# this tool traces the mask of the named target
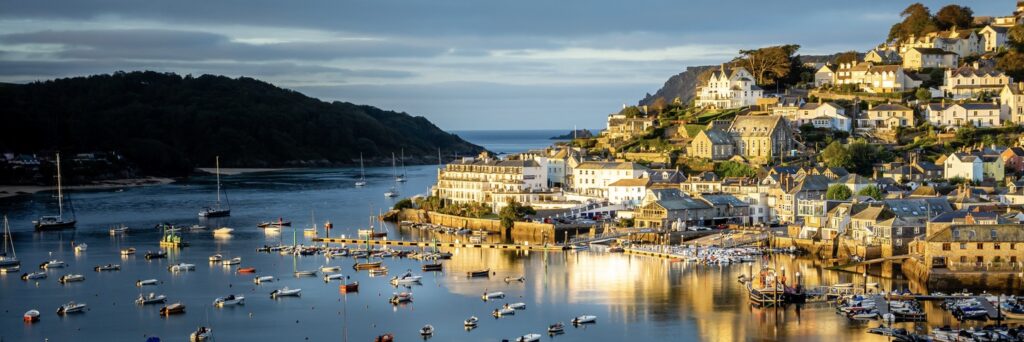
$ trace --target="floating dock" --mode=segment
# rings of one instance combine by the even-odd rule
[[[421,242],[417,241],[366,239],[338,238],[313,238],[314,242],[360,245],[368,244],[378,246],[430,247],[470,248],[487,249],[510,250],[539,251],[561,251],[565,249],[562,245],[547,245],[541,244],[537,245],[527,244],[502,244],[488,243],[448,242]]]

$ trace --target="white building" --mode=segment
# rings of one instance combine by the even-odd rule
[[[984,50],[987,52],[994,52],[1006,46],[1008,39],[1008,35],[1009,27],[990,25],[984,28],[979,32],[984,41]]]
[[[609,198],[609,185],[621,179],[634,179],[639,178],[649,170],[647,167],[633,162],[583,162],[573,169],[573,190],[582,195],[604,198]]]
[[[999,97],[1001,109],[1001,117],[1005,119],[1019,124],[1024,122],[1024,83],[1018,82],[1005,85],[999,94]]]
[[[546,166],[535,160],[499,160],[491,158],[484,153],[480,158],[468,157],[449,164],[442,169],[438,171],[438,181],[434,191],[437,196],[448,203],[466,204],[471,203],[482,203],[490,205],[496,213],[507,200],[515,200],[527,204],[538,198],[529,194],[547,192],[547,179]],[[500,194],[501,200],[495,200]]]
[[[1002,125],[1001,108],[997,103],[978,103],[948,104],[944,102],[942,103],[930,103],[925,108],[925,119],[935,126],[944,126],[955,127],[970,124],[976,127],[997,127]]]
[[[876,66],[870,62],[862,62],[860,63],[844,63],[840,65],[835,74],[834,84],[841,85],[847,84],[858,85],[866,91],[874,93],[888,93],[904,91],[921,86],[922,82],[914,79],[899,65],[884,65]]]
[[[795,117],[787,118],[795,128],[806,124],[810,124],[817,128],[825,128],[849,133],[852,128],[852,120],[846,116],[844,108],[832,102],[807,103],[803,105],[798,109]]]
[[[737,67],[727,69],[723,63],[719,70],[713,71],[707,83],[702,86],[698,87],[695,106],[705,108],[728,109],[756,105],[756,100],[763,97],[763,90],[756,85],[755,78],[745,68]]]
[[[944,176],[946,179],[961,178],[967,180],[979,182],[983,180],[983,163],[981,157],[963,153],[953,153],[944,160]]]
[[[958,60],[958,54],[938,48],[918,48],[909,49],[903,56],[903,67],[912,70],[917,70],[925,68],[955,68]]]
[[[621,179],[608,185],[608,199],[610,204],[621,204],[628,208],[634,208],[641,203],[651,182],[650,178],[636,178],[634,179]]]
[[[954,99],[962,99],[973,98],[981,94],[986,93],[994,95],[1000,92],[1004,86],[1012,82],[1011,78],[1001,71],[988,67],[981,67],[977,62],[972,65],[967,65],[954,69],[947,69],[945,73],[944,82],[942,90],[946,96],[950,96]]]

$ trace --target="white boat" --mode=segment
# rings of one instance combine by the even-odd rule
[[[44,269],[63,268],[68,266],[66,263],[60,260],[50,260],[46,262],[45,262],[40,265],[40,269]]]
[[[173,265],[168,267],[168,270],[172,272],[182,272],[191,271],[195,270],[195,266],[194,264],[182,263],[178,263],[180,264]]]
[[[472,328],[472,327],[476,327],[478,324],[479,319],[476,316],[472,316],[470,317],[464,321],[464,326]]]
[[[121,249],[120,252],[121,255],[124,256],[134,255],[136,253],[136,249],[132,247],[128,247],[130,248]]]
[[[256,284],[260,284],[268,282],[272,282],[276,279],[272,276],[261,276],[259,277],[254,278],[254,283]]]
[[[505,277],[504,280],[506,283],[517,282],[525,282],[525,276],[519,276],[517,277]]]
[[[433,335],[434,330],[433,326],[428,324],[423,327],[419,330],[421,336],[428,337]]]
[[[56,156],[57,191],[58,207],[58,214],[54,216],[43,216],[33,222],[36,231],[50,231],[71,228],[75,228],[76,220],[73,206],[70,203],[70,198],[68,198],[69,206],[71,210],[70,217],[64,217],[64,197],[62,185],[62,180],[59,152]]]
[[[500,307],[502,308],[495,309],[491,314],[495,317],[500,317],[508,315],[513,315],[515,314],[515,310],[511,308],[505,307]]]
[[[531,333],[519,337],[514,340],[517,342],[535,342],[540,341],[542,335],[538,334]]]
[[[36,272],[26,273],[21,276],[22,281],[23,280],[42,279],[47,277],[48,276],[46,272],[42,271],[38,272]]]
[[[149,293],[148,295],[144,295],[140,294],[138,298],[136,299],[135,303],[139,305],[146,305],[151,304],[166,303],[166,295],[158,295],[154,293]]]
[[[62,276],[57,280],[61,283],[64,284],[72,282],[80,282],[85,280],[85,279],[84,275],[78,274],[67,274]]]
[[[564,333],[564,324],[560,322],[550,325],[548,328],[548,333],[552,335],[556,335]]]
[[[122,225],[118,227],[109,228],[109,234],[112,236],[120,235],[128,233],[129,229],[126,225]]]
[[[189,341],[192,342],[200,342],[212,340],[212,329],[204,327],[200,327],[194,332],[190,334]]]
[[[393,198],[398,196],[399,194],[397,190],[393,187],[392,188],[385,192],[384,195],[385,197],[389,198]]]
[[[401,276],[397,276],[393,277],[390,281],[392,285],[406,285],[417,284],[421,282],[422,276],[413,275],[411,272],[407,272]]]
[[[378,276],[385,275],[388,273],[388,269],[385,267],[378,267],[380,268],[369,269],[368,272],[370,276]]]
[[[297,277],[301,277],[316,276],[318,271],[314,270],[304,270],[300,271],[297,271],[293,274]]]
[[[245,296],[240,295],[228,295],[228,296],[216,298],[213,303],[214,306],[219,307],[229,306],[236,305],[244,305]]]
[[[338,272],[342,269],[341,268],[340,266],[327,266],[325,265],[320,267],[320,271],[323,272],[327,273]]]
[[[219,165],[219,155],[216,158],[216,169],[217,191],[216,193],[217,199],[215,206],[211,207],[206,207],[199,211],[198,216],[203,218],[216,217],[223,217],[230,216],[230,206],[227,200],[226,190],[224,195],[225,203],[225,207],[221,207],[221,187]]]
[[[235,258],[224,260],[222,261],[222,265],[228,266],[233,265],[237,265],[241,263],[242,259],[239,257],[235,257]]]
[[[584,324],[595,323],[597,318],[596,316],[590,315],[582,315],[572,319],[571,323],[575,325]]]
[[[209,262],[214,263],[220,262],[223,261],[223,256],[220,254],[216,254],[214,255],[213,255],[208,258]]]
[[[389,302],[396,305],[398,304],[412,302],[413,298],[411,293],[403,292],[401,293],[395,293],[389,298]]]
[[[222,228],[215,229],[213,232],[214,235],[230,235],[233,231],[235,229],[226,227],[220,227]]]
[[[30,323],[39,321],[40,313],[38,310],[33,309],[24,313],[23,317],[23,321],[26,322]]]
[[[511,308],[515,310],[523,310],[527,308],[526,304],[521,302],[517,302],[517,303],[506,304],[505,306],[509,308]]]
[[[0,255],[0,272],[5,273],[20,271],[20,260],[17,258],[13,243],[13,237],[10,232],[7,217],[4,215],[3,246],[3,251]]]
[[[325,274],[323,278],[325,282],[329,282],[333,280],[341,280],[345,279],[344,275],[339,273],[334,273],[330,274]]]
[[[108,264],[104,265],[100,265],[93,268],[96,272],[109,271],[120,271],[121,267],[120,265],[116,264]]]
[[[15,273],[20,271],[20,265],[16,265],[12,266],[0,267],[0,274],[2,274]]]
[[[480,297],[484,300],[496,299],[505,297],[505,293],[498,291],[500,292],[486,292]]]
[[[360,171],[361,175],[359,180],[355,182],[355,186],[358,187],[362,187],[366,185],[367,183],[365,180],[365,173],[364,169],[363,156],[361,152],[360,155]]]
[[[271,291],[271,298],[275,298],[287,296],[301,296],[301,289],[291,289],[287,287],[283,288],[278,290]]]
[[[57,311],[57,315],[64,315],[72,313],[79,313],[84,311],[86,304],[82,303],[77,303],[73,301],[60,306]]]
[[[156,279],[147,279],[145,280],[137,280],[136,285],[137,287],[158,285],[158,280]]]
[[[76,245],[74,248],[75,252],[86,252],[88,247],[89,246],[85,243],[83,243]]]

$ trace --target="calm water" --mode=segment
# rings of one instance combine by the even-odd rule
[[[556,136],[560,136],[572,130],[485,130],[463,131],[454,131],[455,134],[468,141],[484,147],[493,152],[500,154],[522,152],[533,149],[541,149],[551,145],[557,141],[549,138]]]
[[[199,325],[211,326],[219,341],[258,340],[370,341],[377,335],[392,331],[399,341],[419,340],[417,328],[430,323],[437,329],[432,341],[498,341],[533,332],[543,334],[547,325],[585,313],[599,316],[597,324],[579,328],[568,327],[566,334],[544,340],[566,341],[663,340],[806,340],[883,340],[848,322],[825,303],[776,310],[751,308],[736,278],[751,266],[698,266],[641,257],[591,252],[524,253],[465,249],[452,250],[455,258],[445,262],[445,273],[425,273],[422,286],[413,286],[414,303],[395,307],[385,301],[394,290],[386,277],[371,278],[364,272],[351,271],[352,259],[327,260],[320,256],[295,258],[254,252],[262,244],[291,243],[291,230],[268,236],[254,224],[281,216],[291,220],[297,230],[309,225],[311,209],[319,223],[330,219],[337,227],[332,234],[351,234],[366,224],[369,215],[393,203],[381,195],[391,186],[390,169],[368,169],[370,186],[356,189],[352,185],[359,170],[342,169],[285,171],[223,177],[231,199],[232,217],[208,224],[236,228],[230,239],[215,239],[210,232],[184,233],[191,246],[172,253],[167,260],[145,261],[143,252],[157,249],[158,233],[151,228],[158,222],[197,223],[196,210],[213,199],[213,180],[208,177],[167,185],[73,194],[79,220],[78,230],[48,233],[32,233],[30,219],[52,210],[48,193],[0,200],[0,211],[10,216],[18,255],[25,271],[51,257],[68,261],[70,268],[51,270],[47,279],[23,282],[16,274],[0,275],[0,341],[97,340],[104,338],[143,341],[146,336],[160,336],[163,340],[182,341]],[[772,262],[803,273],[806,284],[860,281],[856,275],[826,271],[811,261],[780,257]],[[293,278],[294,269],[310,270],[326,264],[343,266],[343,273],[360,282],[360,293],[339,294],[338,283],[325,284],[320,278]],[[158,306],[139,307],[132,302],[141,291],[166,294],[170,301],[186,304],[187,314],[161,319]],[[243,257],[242,266],[256,267],[259,275],[277,275],[281,282],[253,285],[254,275],[237,275],[232,269],[205,261],[214,253]],[[426,192],[435,177],[436,167],[409,167],[410,181],[399,188],[404,196]],[[526,302],[528,309],[508,318],[494,319],[488,313],[505,302]],[[215,297],[238,293],[247,297],[245,306],[216,309],[211,304]],[[70,300],[88,303],[89,312],[63,317],[54,314],[58,306]],[[419,260],[386,259],[392,275],[407,269],[419,270]],[[284,286],[302,289],[302,298],[269,299],[269,292]],[[196,271],[172,275],[166,267],[179,261],[197,264]],[[488,268],[498,274],[488,279],[465,279],[465,271]],[[426,239],[417,231],[389,230],[390,239]],[[122,222],[134,230],[125,237],[110,237],[106,229]],[[60,285],[56,278],[70,272],[85,274],[85,282]],[[41,323],[22,324],[21,315],[31,308],[43,312]],[[507,299],[485,303],[479,296],[486,290],[507,292]],[[121,272],[96,273],[91,267],[109,263],[121,263]],[[472,315],[482,318],[479,328],[466,332],[460,322]],[[139,289],[134,284],[136,279],[159,278],[161,285]],[[931,324],[952,324],[952,320],[932,309]],[[117,252],[128,245],[139,249],[137,256],[122,258]],[[503,277],[511,275],[526,275],[526,283],[504,284]],[[70,241],[89,243],[88,252],[74,254]],[[884,286],[904,286],[883,279]],[[299,231],[297,239],[307,242]]]

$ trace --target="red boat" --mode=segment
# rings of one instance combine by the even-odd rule
[[[389,333],[384,333],[386,334],[378,336],[373,340],[376,342],[390,342],[394,341],[394,339],[393,335]]]
[[[240,268],[236,271],[239,273],[245,274],[246,273],[255,273],[256,271],[257,270],[253,267],[247,267],[243,268]]]
[[[344,284],[339,286],[339,289],[340,293],[358,292],[358,288],[359,284],[358,282],[352,282],[354,283]]]
[[[31,323],[39,321],[40,314],[39,311],[35,310],[30,310],[24,314],[23,319],[24,322]]]

